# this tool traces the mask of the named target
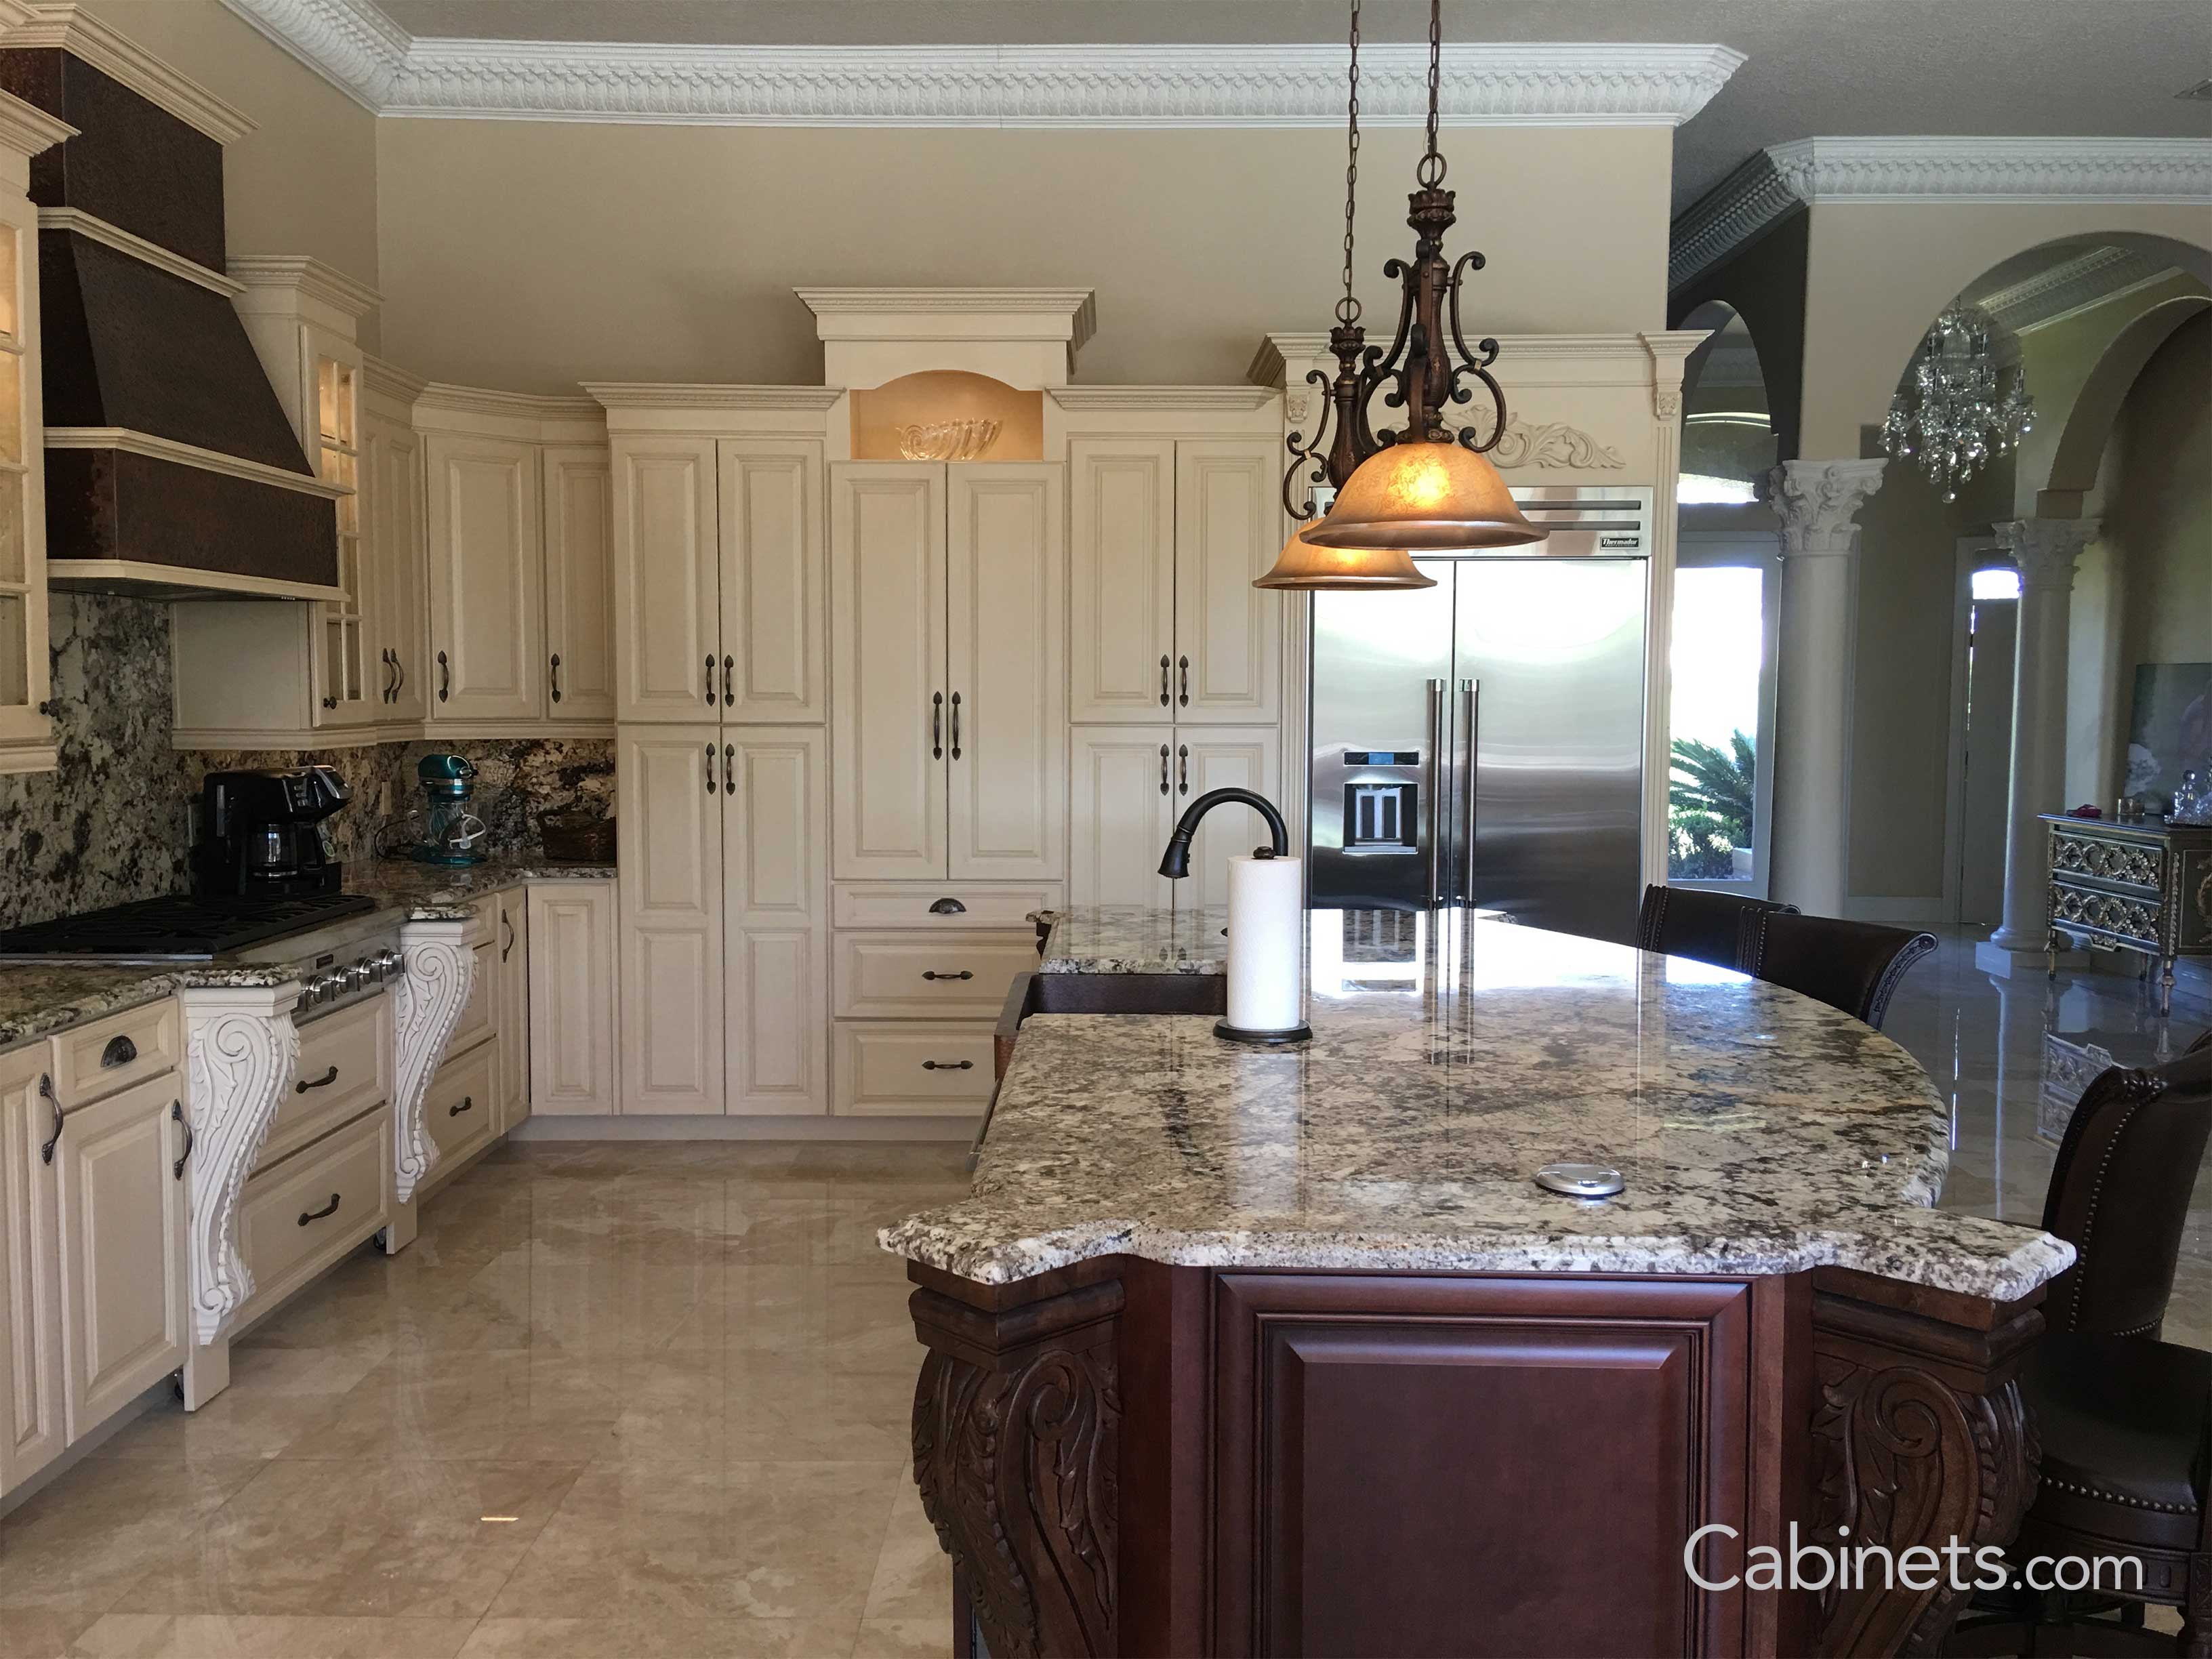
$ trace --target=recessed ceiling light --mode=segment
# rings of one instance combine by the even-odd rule
[[[2212,101],[2212,78],[2208,78],[2174,94],[2177,100],[2200,101]]]

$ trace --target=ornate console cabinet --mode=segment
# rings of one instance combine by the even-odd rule
[[[2181,957],[2212,957],[2212,827],[2151,821],[2127,823],[2045,814],[2048,832],[2049,904],[2053,956],[2065,937],[2079,938],[2092,948],[2134,951],[2153,957],[2160,967],[2160,1013],[2169,1012],[2175,963]]]

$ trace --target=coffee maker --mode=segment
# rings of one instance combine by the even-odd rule
[[[342,864],[332,854],[324,822],[349,802],[351,794],[341,775],[330,766],[312,765],[300,768],[222,771],[208,774],[203,782],[195,854],[196,888],[200,894],[286,896],[337,892],[342,885]]]

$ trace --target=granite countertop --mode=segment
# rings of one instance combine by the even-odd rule
[[[1376,913],[1319,913],[1310,919],[1310,1043],[1285,1052],[1252,1049],[1218,1040],[1204,1016],[1037,1016],[1024,1024],[968,1200],[912,1217],[879,1235],[887,1250],[981,1284],[1010,1283],[1091,1257],[1127,1253],[1171,1264],[1255,1267],[1765,1274],[1833,1265],[2004,1301],[2025,1295],[2070,1263],[2072,1248],[2033,1229],[1934,1209],[1948,1164],[1942,1102],[1922,1068],[1892,1042],[1826,1006],[1727,970],[1585,939],[1480,920],[1394,917],[1378,935]],[[1557,1159],[1606,1163],[1624,1173],[1626,1192],[1600,1201],[1557,1197],[1533,1185],[1534,1170]]]
[[[275,986],[299,977],[304,969],[297,961],[219,957],[210,963],[155,964],[79,963],[0,966],[0,1051],[186,989],[213,986]],[[379,898],[378,910],[344,921],[357,928],[404,909],[405,921],[462,919],[477,898],[532,881],[614,878],[614,866],[495,861],[459,869],[395,860],[349,863],[343,890]],[[250,954],[257,956],[283,945],[276,940]]]
[[[1190,907],[1176,911],[1150,906],[1089,906],[1056,910],[1042,952],[1042,971],[1051,973],[1172,974],[1221,974],[1226,970],[1226,906]]]

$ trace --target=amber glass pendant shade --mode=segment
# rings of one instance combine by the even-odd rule
[[[1403,550],[1363,548],[1323,548],[1309,541],[1307,532],[1329,522],[1324,518],[1292,533],[1270,571],[1253,582],[1256,587],[1298,591],[1369,591],[1425,588],[1436,586],[1435,580],[1421,573]]]
[[[1409,553],[1449,553],[1509,547],[1540,542],[1548,533],[1529,523],[1513,500],[1508,488],[1487,458],[1453,441],[1391,443],[1362,463],[1347,480],[1325,519],[1302,533],[1316,549],[1365,549],[1369,558],[1390,549]]]

